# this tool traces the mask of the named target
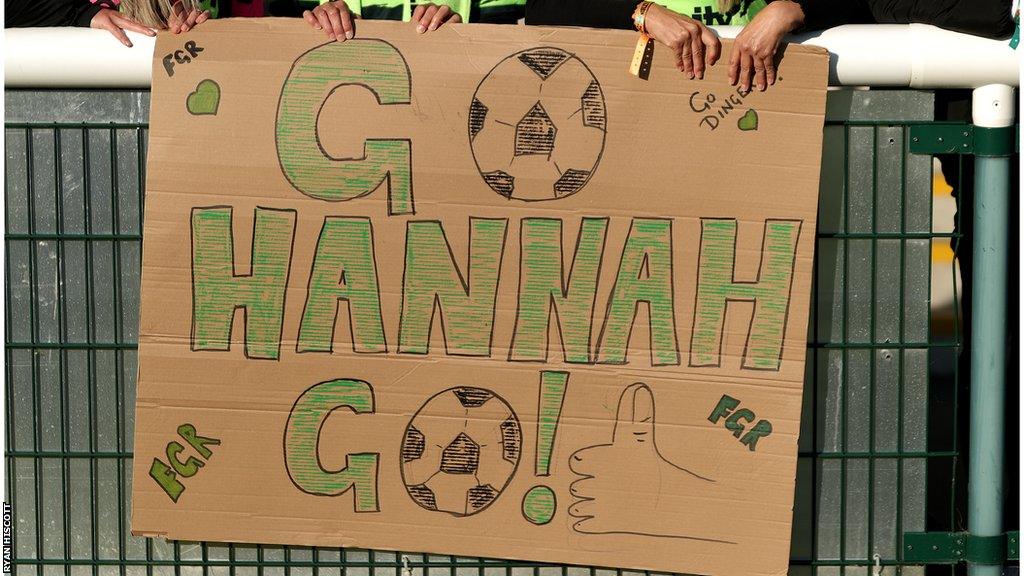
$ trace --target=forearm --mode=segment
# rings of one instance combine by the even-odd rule
[[[526,7],[526,23],[530,25],[566,25],[605,28],[632,29],[632,14],[639,0],[528,0]]]

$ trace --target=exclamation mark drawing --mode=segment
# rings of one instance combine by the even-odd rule
[[[567,371],[541,371],[538,409],[535,476],[549,476],[553,449],[569,375]],[[525,518],[533,524],[541,525],[549,523],[554,515],[557,507],[555,493],[548,485],[536,485],[525,494],[522,504],[522,512]]]

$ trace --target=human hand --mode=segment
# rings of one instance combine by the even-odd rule
[[[416,6],[411,18],[411,22],[416,25],[417,32],[422,33],[435,30],[445,23],[458,23],[462,22],[461,16],[447,5],[437,5],[433,3],[424,3]]]
[[[339,41],[354,38],[354,20],[358,17],[352,14],[344,0],[337,0],[319,5],[311,11],[307,10],[303,12],[303,17],[313,28],[324,31],[328,38]]]
[[[194,7],[186,11],[186,9],[181,1],[177,1],[173,5],[167,24],[168,29],[175,34],[186,32],[194,27],[210,18],[210,12],[207,10],[200,10]]]
[[[108,31],[124,45],[130,49],[133,45],[124,30],[130,30],[150,37],[157,35],[154,30],[120,14],[117,10],[102,8],[93,17],[90,22],[90,27],[96,29],[103,29]]]
[[[647,34],[670,48],[676,54],[676,66],[691,79],[703,77],[706,67],[713,65],[717,62],[721,49],[721,43],[717,36],[701,22],[675,12],[657,4],[652,4],[644,17]]]
[[[744,27],[734,41],[729,62],[729,77],[732,85],[739,83],[742,90],[749,91],[753,82],[761,92],[775,83],[776,77],[775,57],[784,36],[802,26],[805,14],[799,4],[791,0],[777,0],[770,3],[756,15],[754,19]]]

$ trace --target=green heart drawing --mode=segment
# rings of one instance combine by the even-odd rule
[[[220,97],[220,90],[219,86],[215,81],[208,79],[204,79],[199,83],[194,91],[187,96],[186,107],[188,112],[194,115],[215,115],[218,109]]]
[[[739,129],[744,131],[757,130],[758,126],[758,116],[756,110],[750,109],[738,120],[737,125]]]

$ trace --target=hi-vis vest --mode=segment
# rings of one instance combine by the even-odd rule
[[[718,12],[718,0],[655,0],[660,4],[674,11],[702,22],[707,25],[742,25],[747,23],[762,9],[767,5],[767,0],[741,0],[727,13]],[[505,13],[518,10],[520,18],[527,0],[435,0],[435,4],[446,4],[462,17],[463,22],[480,21],[491,21],[488,15],[500,12]],[[417,2],[413,0],[346,0],[349,10],[366,18],[401,19],[408,22]],[[310,0],[315,3],[324,3],[331,0]],[[478,15],[476,19],[471,19],[471,15]]]
[[[513,23],[524,15],[526,0],[432,0],[435,4],[448,6],[461,16],[463,22],[493,22],[497,21]],[[345,0],[349,9],[360,17],[374,19],[389,19],[409,21],[416,5],[420,3],[413,0]],[[306,0],[314,5],[326,3],[331,0]]]
[[[767,0],[741,0],[727,13],[718,12],[718,0],[655,0],[660,4],[674,11],[700,21],[707,25],[744,25],[767,5]],[[492,22],[513,23],[524,15],[526,0],[433,0],[437,4],[446,4],[461,16],[463,22]],[[417,0],[346,0],[346,4],[351,11],[363,18],[400,20],[409,21]],[[216,0],[200,0],[201,4],[216,18],[218,10]],[[304,8],[311,8],[331,0],[298,0]]]
[[[678,13],[688,16],[709,26],[718,25],[743,25],[747,23],[762,9],[767,5],[767,0],[741,0],[731,9],[726,14],[719,11],[717,0],[654,0],[658,3]]]

